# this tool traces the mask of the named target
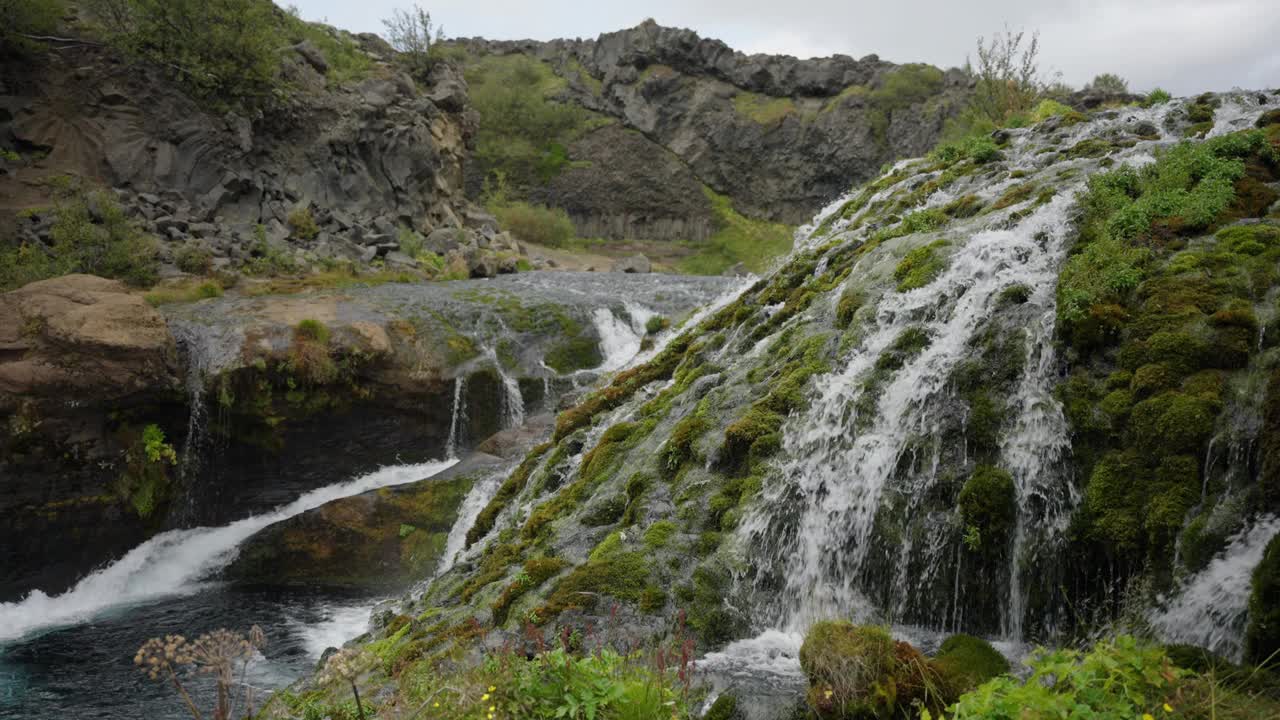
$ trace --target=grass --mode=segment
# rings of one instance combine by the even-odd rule
[[[169,304],[189,302],[220,297],[223,295],[223,287],[215,281],[207,280],[195,280],[177,284],[159,286],[146,293],[144,297],[147,302],[154,307]]]
[[[717,230],[694,254],[679,261],[678,268],[681,272],[698,275],[719,275],[740,262],[750,271],[758,273],[767,270],[775,259],[790,251],[793,244],[794,228],[784,224],[748,218],[734,210],[731,199],[704,186],[704,192],[711,203],[716,218]]]
[[[778,124],[787,117],[795,113],[796,108],[794,102],[789,98],[772,97],[750,92],[739,92],[734,98],[734,108],[739,114],[749,118],[760,125],[771,126]]]

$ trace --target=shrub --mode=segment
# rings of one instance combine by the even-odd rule
[[[319,233],[319,228],[315,220],[309,207],[301,207],[292,211],[289,215],[287,219],[295,237],[304,240],[313,240]]]
[[[1032,113],[1032,121],[1041,122],[1052,117],[1063,117],[1068,124],[1083,122],[1086,118],[1080,113],[1069,106],[1052,99],[1045,99],[1040,102]]]
[[[502,228],[522,241],[556,248],[563,247],[575,237],[575,229],[567,213],[562,208],[554,208],[517,201],[489,203],[489,209],[497,218]]]
[[[51,234],[52,247],[47,249],[38,245],[22,245],[16,249],[0,253],[0,290],[9,290],[33,281],[74,273],[84,273],[119,279],[131,285],[145,287],[154,284],[158,268],[156,242],[129,220],[111,195],[102,191],[83,193],[68,190],[59,192]]]
[[[436,29],[433,37],[433,23],[429,13],[416,4],[411,10],[395,9],[391,17],[382,21],[387,33],[387,38],[392,47],[401,53],[400,59],[416,76],[424,78],[429,73],[437,56],[432,50],[436,41],[443,40],[443,28]]]
[[[0,57],[11,51],[18,53],[28,52],[38,47],[37,41],[33,40],[30,36],[50,35],[54,33],[61,18],[65,12],[65,6],[58,0],[0,0]]]
[[[1084,89],[1097,92],[1111,94],[1124,94],[1128,93],[1128,82],[1118,75],[1111,73],[1098,74]]]
[[[190,243],[183,246],[175,255],[175,263],[181,271],[194,275],[208,275],[212,270],[212,252],[206,248],[194,243]]]
[[[260,0],[108,0],[104,3],[116,12],[99,13],[117,43],[151,60],[171,73],[197,97],[253,107],[270,104],[278,88],[280,22],[271,3]]]
[[[977,50],[977,66],[971,69],[976,79],[975,93],[971,105],[978,115],[996,126],[1002,126],[1013,116],[1031,110],[1045,85],[1040,76],[1038,64],[1038,33],[1032,33],[1029,38],[1024,31],[1006,30],[995,33],[988,44],[984,38],[979,38]]]

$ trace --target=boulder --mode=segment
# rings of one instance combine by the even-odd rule
[[[506,465],[497,457],[477,453],[444,472],[413,483],[370,491],[362,494],[333,501],[263,529],[245,541],[236,560],[225,571],[226,577],[241,584],[274,587],[317,587],[384,591],[401,589],[430,576],[440,560],[460,506],[474,482]]]
[[[304,40],[293,47],[294,51],[309,65],[315,70],[322,75],[327,74],[329,67],[328,63],[320,49],[315,44],[308,40]]]
[[[616,261],[612,267],[612,272],[631,273],[638,273],[643,274],[651,272],[652,268],[650,260],[642,254],[638,254]]]
[[[115,401],[133,394],[177,386],[175,343],[160,313],[119,282],[88,275],[70,275],[30,284],[0,296],[0,408],[13,407],[19,399],[59,397],[91,398],[95,402]]]

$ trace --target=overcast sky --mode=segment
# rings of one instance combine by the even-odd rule
[[[497,39],[585,37],[636,25],[649,16],[665,25],[693,28],[705,37],[719,38],[738,50],[812,57],[841,53],[858,57],[873,53],[896,62],[922,61],[945,67],[962,65],[979,37],[1008,26],[1041,31],[1041,68],[1060,71],[1065,81],[1079,87],[1100,72],[1116,72],[1129,80],[1131,89],[1142,92],[1158,85],[1180,95],[1239,87],[1254,89],[1280,87],[1280,0],[769,0],[630,0],[624,3],[583,0],[430,0],[421,3],[450,36],[480,36]],[[414,0],[295,0],[304,17],[356,31],[382,32],[381,20],[398,7],[409,7]]]

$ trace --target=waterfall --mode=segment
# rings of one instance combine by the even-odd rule
[[[610,372],[623,368],[640,353],[644,329],[642,324],[638,332],[632,322],[619,318],[610,308],[602,307],[594,310],[593,321],[599,336],[601,354],[604,359],[597,371]]]
[[[858,256],[844,288],[871,289],[910,249],[943,240],[949,254],[944,269],[924,288],[868,294],[855,342],[845,342],[832,372],[814,379],[808,405],[785,419],[781,452],[773,458],[761,500],[748,510],[736,530],[769,629],[801,633],[814,621],[835,617],[882,622],[918,622],[934,628],[972,626],[977,605],[985,602],[1004,639],[1017,644],[1028,621],[1028,597],[1052,586],[1054,562],[1079,499],[1068,465],[1070,429],[1053,389],[1062,381],[1054,346],[1057,278],[1072,237],[1078,197],[1093,173],[1122,163],[1138,167],[1153,162],[1152,150],[1174,139],[1143,140],[1112,153],[1105,164],[1090,158],[1067,159],[1048,153],[1092,137],[1104,137],[1141,123],[1160,128],[1174,104],[1110,113],[1080,125],[1008,131],[1003,170],[958,179],[945,189],[920,198],[915,191],[940,175],[928,160],[898,162],[874,192],[858,189],[831,204],[797,234],[802,252],[869,242],[882,225],[862,227],[862,220],[913,194],[917,208],[935,208],[969,194],[988,207],[1017,186],[1054,189],[1053,194],[1020,211],[1021,201],[970,218],[947,220],[937,231],[916,233],[891,249],[877,248]],[[976,461],[962,441],[965,419],[951,383],[964,363],[974,359],[988,332],[1011,333],[1022,345],[1016,357],[1017,374],[996,401],[1001,418],[991,461],[1012,478],[1017,510],[1000,565],[982,569],[981,581],[960,540],[959,511],[930,504],[931,495],[956,493],[956,476]],[[1004,309],[1003,292],[1020,286],[1016,311]],[[753,354],[779,336],[775,334],[754,344]],[[921,348],[905,354],[899,350],[908,339]],[[835,289],[826,311],[833,311],[842,288]],[[731,333],[725,347],[741,347],[738,335]],[[818,257],[818,275],[832,251]],[[856,197],[862,207],[844,216]]]
[[[503,427],[507,429],[520,427],[524,422],[525,415],[524,400],[517,380],[506,373],[499,367],[499,373],[503,386],[502,408],[503,420]]]
[[[455,378],[453,402],[449,433],[445,450],[445,457],[453,459],[457,458],[456,452],[460,429],[460,421],[465,421],[466,410],[465,397],[466,378],[463,374]]]
[[[1261,560],[1267,545],[1280,531],[1280,517],[1264,516],[1232,538],[1225,550],[1209,563],[1206,568],[1189,579],[1172,599],[1149,614],[1148,619],[1153,628],[1166,642],[1194,644],[1239,662],[1243,652],[1243,638],[1248,618],[1248,602],[1252,572]]]
[[[234,559],[240,543],[261,529],[337,499],[384,487],[414,482],[431,476],[453,465],[455,460],[407,465],[389,466],[357,478],[313,491],[270,513],[248,517],[222,527],[173,530],[154,536],[113,563],[88,575],[65,593],[53,597],[36,590],[21,601],[0,604],[0,641],[15,640],[44,629],[85,622],[113,608],[143,603],[170,596],[195,593],[220,570]]]

